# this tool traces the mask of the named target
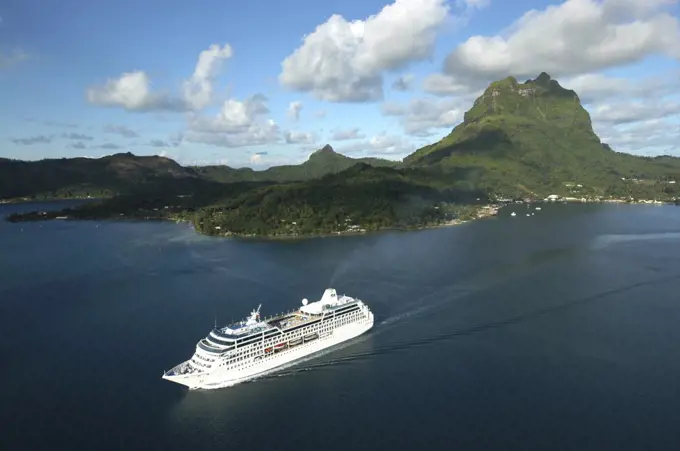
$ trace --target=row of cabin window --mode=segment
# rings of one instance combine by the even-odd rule
[[[266,339],[262,345],[259,341],[257,345],[248,348],[248,351],[241,354],[238,354],[228,361],[231,363],[238,362],[251,357],[255,354],[260,354],[260,351],[265,347],[271,346],[276,342],[280,341],[280,337],[279,339]],[[356,312],[336,320],[333,328],[353,322],[357,319],[359,312]],[[288,337],[288,341],[308,334],[314,326],[307,326],[297,331]],[[331,328],[331,322],[324,322],[317,331],[324,332]]]
[[[239,362],[249,357],[252,353],[252,351],[247,354],[229,362],[230,368],[234,368],[243,366],[251,363],[250,361],[234,365],[235,362]],[[348,317],[339,319],[339,324],[337,326],[347,324],[356,320],[359,312],[357,314],[349,315]],[[318,331],[324,331],[329,328],[330,324],[324,324]],[[250,349],[261,349],[264,347],[262,344]],[[295,336],[294,334],[291,338]],[[302,329],[304,330],[308,328]]]
[[[195,356],[202,360],[206,361],[207,362],[212,362],[216,359],[212,358],[208,358],[201,355],[197,353]]]

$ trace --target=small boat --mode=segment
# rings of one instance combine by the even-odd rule
[[[304,336],[304,341],[307,342],[315,339],[318,338],[318,334],[316,333],[312,333],[314,334],[311,334]]]
[[[513,217],[517,215],[515,214],[517,213],[513,212],[509,215]]]

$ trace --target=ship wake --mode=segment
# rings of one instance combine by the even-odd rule
[[[392,354],[396,352],[405,351],[415,348],[434,344],[480,333],[519,323],[553,313],[566,310],[607,298],[611,296],[645,286],[668,282],[680,279],[680,274],[667,277],[652,279],[623,286],[559,304],[501,320],[475,325],[411,340],[399,342],[382,346],[363,352],[359,352],[304,366],[292,371],[279,372],[274,377],[284,377],[307,371],[323,370],[331,366],[336,366],[350,364],[363,360],[371,359],[377,356]],[[380,331],[376,329],[373,333],[363,336],[344,345],[340,348],[329,349],[328,353],[355,344],[359,341],[374,335]],[[296,364],[305,362],[301,361]]]

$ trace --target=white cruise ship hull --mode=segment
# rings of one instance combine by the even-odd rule
[[[289,366],[302,359],[309,357],[326,349],[352,339],[368,331],[373,327],[374,319],[372,312],[366,308],[365,315],[361,320],[338,327],[330,331],[326,335],[320,334],[318,338],[277,352],[237,369],[216,368],[210,371],[178,375],[163,375],[164,379],[183,385],[191,389],[214,389],[228,387],[253,378],[274,372],[278,369]]]

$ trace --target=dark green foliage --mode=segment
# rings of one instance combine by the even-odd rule
[[[107,197],[115,194],[135,192],[139,190],[152,189],[149,185],[169,184],[176,181],[184,182],[189,179],[199,178],[192,169],[182,167],[171,159],[155,156],[143,157],[135,156],[129,153],[108,156],[97,159],[82,158],[62,159],[48,159],[32,162],[0,159],[0,198],[9,198],[28,197],[32,199],[82,197]]]
[[[196,218],[197,227],[206,234],[221,234],[227,231],[237,234],[260,235],[297,235],[320,234],[358,230],[374,230],[391,227],[410,227],[440,220],[441,216],[430,208],[433,203],[441,199],[466,199],[484,194],[451,190],[439,191],[424,181],[431,175],[424,173],[412,173],[386,168],[378,168],[363,164],[358,164],[341,173],[327,175],[319,179],[285,185],[275,185],[250,191],[200,212]]]

